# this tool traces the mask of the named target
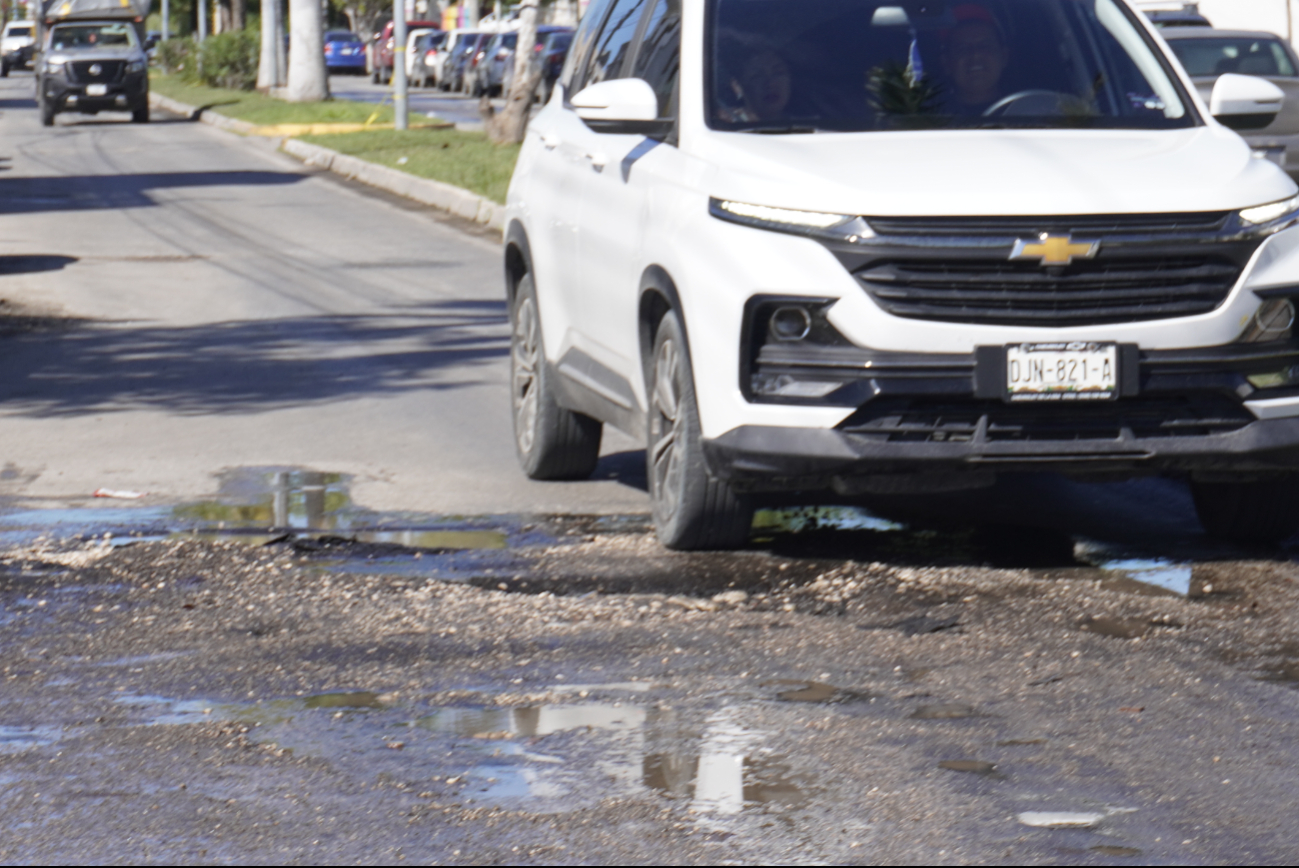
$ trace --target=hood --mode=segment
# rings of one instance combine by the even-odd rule
[[[1069,214],[1157,213],[1233,210],[1283,199],[1295,193],[1297,185],[1274,163],[1252,158],[1250,148],[1237,134],[1217,125],[1170,131],[1094,130],[1001,130],[769,135],[742,133],[708,133],[704,158],[717,167],[711,195],[755,204],[834,213],[888,216],[1008,216]]]
[[[114,47],[69,49],[61,49],[48,55],[48,62],[55,63],[89,60],[110,61],[116,60],[139,61],[146,59],[142,50],[137,47],[125,46],[112,46]]]

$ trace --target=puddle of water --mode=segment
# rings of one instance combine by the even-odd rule
[[[387,707],[381,695],[374,692],[361,691],[359,692],[340,692],[320,694],[306,697],[301,700],[303,708],[308,709],[330,708],[335,709],[381,709]]]
[[[933,704],[919,707],[910,718],[918,720],[953,720],[970,718],[978,716],[976,711],[972,706],[955,704]]]
[[[997,764],[989,762],[973,760],[946,760],[938,762],[938,767],[945,770],[982,776],[997,776]]]
[[[1193,568],[1190,563],[1181,563],[1163,558],[1132,557],[1118,552],[1106,544],[1090,540],[1079,540],[1075,547],[1074,555],[1079,561],[1090,564],[1107,573],[1101,578],[1102,586],[1108,589],[1148,595],[1171,595],[1185,597],[1190,593],[1192,580]]]
[[[784,702],[817,703],[838,703],[868,700],[872,697],[865,693],[849,690],[822,682],[795,680],[777,680],[763,683],[762,687],[782,686],[795,688],[776,692],[776,700]]]
[[[462,737],[491,738],[537,737],[574,729],[604,729],[625,730],[638,728],[645,723],[646,712],[643,707],[631,705],[615,705],[604,703],[588,703],[569,705],[549,705],[501,709],[445,708],[417,720],[415,726],[434,732]]]
[[[549,692],[562,694],[571,693],[586,694],[600,692],[618,692],[623,691],[643,693],[648,691],[654,686],[653,682],[621,682],[601,684],[573,684],[555,685],[548,688]]]
[[[352,504],[347,490],[351,478],[342,474],[302,470],[267,468],[239,468],[223,473],[219,479],[219,492],[215,500],[177,507],[172,515],[178,519],[194,521],[207,525],[247,526],[325,530],[335,530],[343,513]]]
[[[62,739],[63,733],[61,729],[51,726],[0,726],[0,755],[10,755],[24,752],[36,748],[50,745]]]
[[[1020,823],[1027,826],[1038,828],[1078,829],[1093,828],[1099,824],[1104,818],[1105,814],[1074,812],[1030,811],[1018,813],[1017,818]]]
[[[879,517],[862,508],[856,507],[796,507],[780,509],[760,510],[755,514],[753,529],[759,537],[771,533],[799,533],[820,530],[868,530],[885,532],[905,530],[905,525]]]

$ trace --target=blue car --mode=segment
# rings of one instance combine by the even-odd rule
[[[347,73],[361,75],[366,74],[366,47],[364,42],[357,34],[346,31],[327,31],[324,37],[324,50],[326,66],[329,73]]]

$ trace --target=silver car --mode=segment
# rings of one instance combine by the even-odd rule
[[[1227,73],[1257,76],[1269,80],[1285,92],[1286,98],[1280,114],[1268,125],[1258,129],[1240,128],[1241,132],[1257,154],[1277,162],[1293,177],[1299,180],[1299,58],[1283,38],[1269,32],[1220,30],[1204,27],[1170,27],[1162,30],[1162,34],[1191,77],[1203,99],[1208,102],[1214,85],[1220,76]]]

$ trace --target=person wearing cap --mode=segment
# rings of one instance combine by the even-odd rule
[[[950,112],[961,115],[980,115],[1003,96],[1001,79],[1010,58],[1003,30],[995,17],[986,7],[976,4],[963,4],[952,10],[957,22],[945,35],[943,42],[943,61],[946,74],[951,83]]]

